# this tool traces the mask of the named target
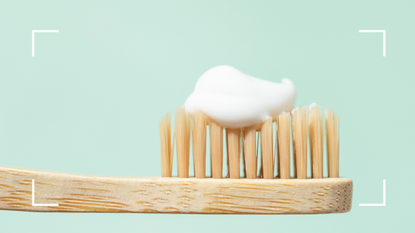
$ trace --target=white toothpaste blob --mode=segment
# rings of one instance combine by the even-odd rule
[[[296,98],[296,91],[294,85],[289,79],[283,78],[280,84],[256,78],[243,73],[235,68],[224,65],[220,65],[212,68],[205,72],[198,80],[195,86],[194,92],[188,97],[184,105],[187,112],[193,113],[196,109],[201,111],[222,127],[231,128],[241,128],[251,126],[262,122],[269,118],[275,120],[278,115],[292,111]]]

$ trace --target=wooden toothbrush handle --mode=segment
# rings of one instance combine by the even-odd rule
[[[351,208],[352,192],[352,182],[349,178],[297,179],[226,179],[164,178],[126,178],[80,175],[24,169],[0,166],[0,209],[6,210],[50,212],[126,212],[149,213],[188,213],[211,214],[303,214],[336,213],[348,212]],[[32,193],[33,183],[35,188],[34,201]]]

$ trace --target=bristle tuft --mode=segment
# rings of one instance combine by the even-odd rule
[[[336,114],[329,109],[325,109],[326,132],[326,136],[327,154],[328,169],[329,177],[331,178],[338,178],[339,176],[339,120]]]
[[[167,113],[161,120],[159,124],[160,128],[160,140],[161,148],[160,146],[161,152],[161,165],[162,177],[171,177],[172,175],[172,165],[173,161],[172,161],[171,140],[171,117],[170,113]]]
[[[314,104],[310,106],[310,117],[309,128],[310,150],[311,159],[312,177],[315,178],[323,178],[323,127],[322,118],[320,110],[320,106]]]
[[[210,135],[211,157],[211,162],[212,178],[222,178],[223,160],[223,128],[211,120],[209,126],[210,131]]]
[[[261,150],[262,154],[263,174],[263,178],[268,179],[273,179],[274,177],[273,150],[273,143],[272,122],[272,118],[268,118],[263,124],[261,128]]]
[[[293,110],[292,114],[293,140],[294,156],[295,170],[295,174],[297,179],[307,179],[307,150],[308,128],[308,106],[303,107],[299,108]]]
[[[190,145],[191,123],[190,118],[186,112],[184,107],[182,106],[176,109],[175,124],[175,131],[177,140],[176,145],[177,154],[178,160],[178,177],[185,178],[189,177],[189,159]]]
[[[288,112],[284,114],[278,116],[277,125],[278,123],[277,132],[278,154],[278,173],[281,179],[290,179],[290,153],[291,137],[290,132],[291,134],[291,116]]]
[[[192,117],[193,119],[193,129],[192,133],[193,137],[192,139],[193,147],[193,156],[195,168],[195,178],[205,178],[206,176],[206,122],[206,118],[203,113],[199,111],[195,111]]]
[[[228,142],[227,146],[228,148],[229,168],[229,174],[230,178],[237,179],[241,178],[240,177],[240,129],[227,129],[227,138]]]
[[[244,128],[245,133],[244,136],[244,147],[246,174],[246,178],[250,179],[254,179],[257,178],[257,159],[256,152],[257,154],[256,147],[256,128],[254,127]]]

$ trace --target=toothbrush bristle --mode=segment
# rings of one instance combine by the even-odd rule
[[[294,156],[295,172],[295,177],[298,179],[307,179],[307,150],[308,128],[308,105],[300,108],[293,110],[292,117],[293,139]]]
[[[273,179],[274,177],[273,155],[273,140],[272,123],[272,119],[268,118],[263,124],[261,128],[261,144],[262,160],[263,174],[263,178],[268,179]]]
[[[250,127],[243,130],[245,131],[244,140],[244,146],[246,174],[246,178],[250,179],[254,179],[257,178],[257,170],[256,139],[256,128],[254,127]]]
[[[161,165],[162,177],[171,177],[172,175],[172,167],[173,159],[172,161],[171,138],[171,117],[170,113],[167,113],[161,120],[159,124],[160,128],[161,160]]]
[[[277,140],[278,146],[277,144],[278,156],[278,173],[281,179],[290,179],[290,160],[291,130],[291,119],[289,113],[286,113],[279,116],[277,122]]]
[[[229,162],[229,172],[230,178],[237,179],[241,178],[240,177],[240,129],[227,129],[227,133],[228,143],[227,145],[229,153],[228,152]]]
[[[203,113],[199,111],[195,111],[193,115],[193,129],[192,133],[193,139],[192,137],[193,145],[193,154],[195,169],[195,178],[206,178],[206,118]]]
[[[210,121],[209,127],[210,131],[210,135],[211,157],[211,170],[212,178],[222,178],[223,158],[223,127],[219,126],[219,125],[212,121]]]
[[[329,109],[325,109],[326,132],[327,156],[329,177],[335,178],[339,177],[339,123],[339,119],[336,114]]]
[[[161,164],[163,177],[172,177],[173,151],[176,144],[178,172],[178,177],[185,178],[189,177],[189,167],[190,143],[192,143],[195,178],[206,178],[207,125],[209,125],[210,142],[211,170],[212,178],[223,178],[223,151],[225,145],[228,171],[226,178],[238,179],[243,178],[254,179],[258,178],[271,179],[275,178],[274,172],[275,160],[278,160],[278,179],[290,179],[291,153],[291,144],[293,148],[294,178],[301,179],[307,179],[307,167],[308,139],[310,147],[311,178],[323,178],[323,148],[324,133],[326,134],[328,173],[328,177],[339,177],[339,120],[336,114],[329,109],[325,109],[325,121],[321,113],[320,106],[314,104],[295,109],[290,113],[284,113],[275,117],[276,121],[276,130],[275,147],[273,147],[273,121],[270,117],[261,124],[238,129],[225,128],[225,143],[223,136],[224,128],[210,119],[202,111],[195,111],[188,114],[183,106],[176,109],[173,139],[173,144],[171,138],[171,118],[170,114],[165,115],[160,122]],[[241,174],[241,156],[243,164],[242,175]],[[258,163],[260,163],[259,176],[258,173]],[[323,129],[325,123],[325,132]]]
[[[191,123],[190,116],[186,112],[183,106],[176,109],[175,122],[176,143],[176,147],[178,160],[178,177],[185,178],[189,177],[189,159],[190,145]]]
[[[321,113],[319,105],[312,105],[310,108],[309,137],[310,141],[310,154],[311,160],[312,178],[323,178],[323,126]]]

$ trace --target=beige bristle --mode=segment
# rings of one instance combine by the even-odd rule
[[[178,162],[178,177],[185,178],[189,177],[189,161],[190,143],[191,125],[190,118],[186,112],[184,107],[183,106],[176,108],[175,123],[175,131],[177,139],[176,146]]]
[[[227,136],[228,142],[227,146],[228,148],[229,168],[228,167],[229,171],[230,178],[239,179],[240,177],[240,129],[227,129]]]
[[[262,154],[262,149],[259,154],[259,151],[258,153],[261,143],[261,135],[260,131],[257,131],[258,135],[257,133],[256,150],[257,148],[257,160],[258,162],[259,160],[260,165],[259,174],[258,172],[257,178],[263,178],[263,171]],[[258,156],[260,159],[258,160]]]
[[[172,163],[171,138],[171,117],[170,113],[167,113],[161,120],[159,124],[160,128],[160,140],[161,148],[160,146],[161,152],[161,165],[162,177],[171,177],[172,175]]]
[[[322,118],[320,110],[320,106],[316,105],[313,105],[310,107],[309,128],[310,152],[311,156],[311,160],[312,178],[323,178],[323,127]]]
[[[242,153],[242,162],[243,170],[243,174],[242,178],[246,178],[246,161],[244,145],[245,137],[245,132],[242,128],[241,132],[240,145],[240,149]]]
[[[228,129],[225,129],[225,138],[226,142],[227,156],[227,173],[226,178],[229,178],[230,177],[229,164],[229,153],[228,138]]]
[[[297,179],[307,179],[307,149],[308,127],[308,105],[300,108],[294,109],[292,112],[293,119],[292,123],[293,131],[293,143],[294,153],[295,173]]]
[[[325,109],[326,134],[327,154],[328,170],[328,174],[330,178],[338,178],[339,176],[339,120],[336,114],[329,109]]]
[[[278,118],[277,125],[278,123],[277,132],[278,154],[278,172],[281,179],[290,179],[290,152],[291,134],[290,136],[291,128],[290,116],[289,112],[284,114],[278,116]]]
[[[274,169],[276,168],[278,171],[278,166],[275,167],[275,159],[276,161],[277,155],[277,151],[278,153],[277,148],[278,143],[277,141],[278,137],[277,132],[277,128],[275,131],[275,138],[272,140],[276,140],[274,142],[273,157],[273,163]],[[276,123],[276,127],[278,127],[277,120],[274,122]],[[277,173],[276,177],[279,177],[279,174]],[[274,132],[274,130],[271,131]]]
[[[320,111],[320,106],[314,105],[294,109],[291,114],[287,113],[277,116],[276,149],[273,148],[273,133],[272,118],[268,119],[261,124],[240,129],[225,129],[227,153],[228,178],[240,178],[241,152],[243,153],[243,163],[244,177],[250,179],[261,178],[270,179],[274,178],[275,161],[278,157],[278,177],[282,179],[290,179],[290,135],[292,126],[292,138],[294,157],[295,179],[307,179],[307,140],[310,139],[311,170],[312,178],[323,178],[323,117]],[[172,171],[174,144],[177,139],[176,146],[178,161],[178,176],[184,178],[189,177],[189,166],[190,144],[192,136],[193,147],[195,178],[206,178],[206,127],[209,123],[211,152],[211,173],[213,178],[223,178],[223,127],[209,119],[201,112],[187,114],[183,106],[176,109],[173,143],[171,141],[171,116],[168,112],[160,122],[161,163],[162,177],[171,177]],[[329,177],[339,178],[339,118],[329,109],[325,109],[325,118],[326,132]],[[260,169],[258,174],[258,162],[260,162]],[[257,154],[260,146],[261,153]]]
[[[211,120],[209,126],[210,131],[210,135],[211,157],[211,164],[212,178],[222,178],[223,160],[223,128]]]
[[[192,133],[193,155],[195,170],[194,170],[196,178],[206,178],[206,122],[206,118],[204,114],[200,111],[196,111],[193,115],[193,129]]]
[[[273,144],[272,123],[272,118],[268,118],[262,125],[261,130],[261,150],[262,154],[263,174],[263,178],[268,179],[273,179],[274,177],[273,155]]]
[[[254,127],[250,127],[245,129],[244,144],[245,163],[246,165],[246,178],[250,179],[254,179],[257,178],[257,171],[256,140],[256,128]]]

